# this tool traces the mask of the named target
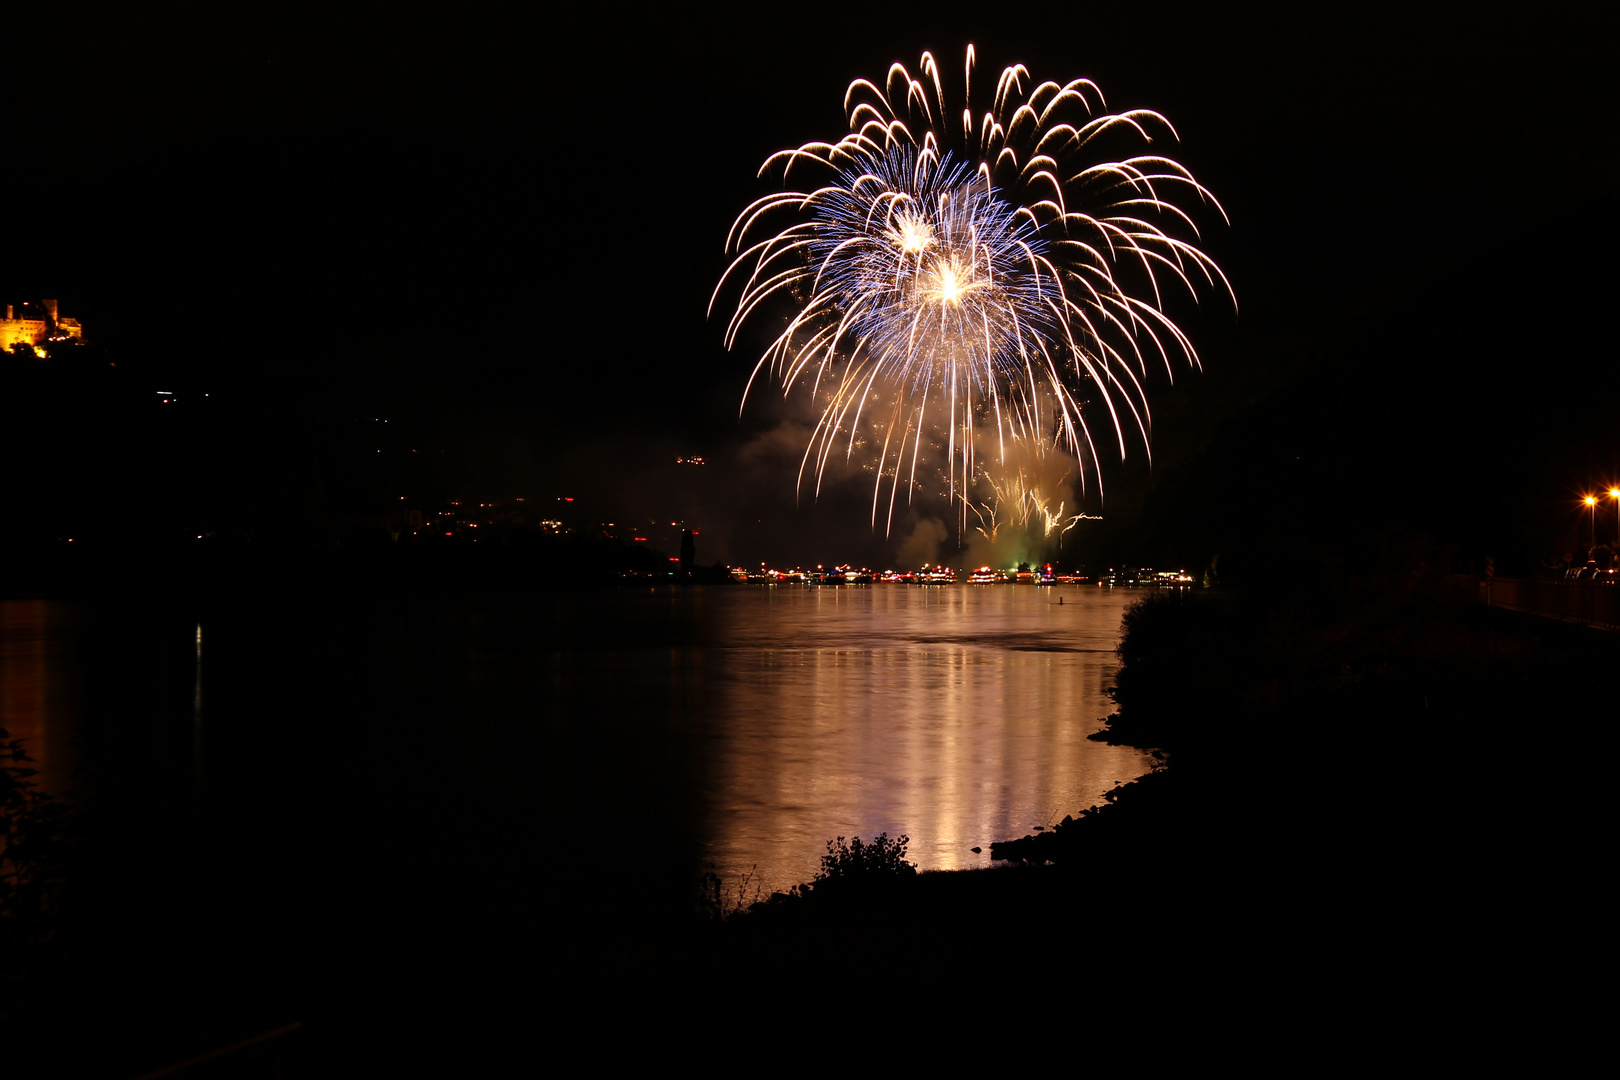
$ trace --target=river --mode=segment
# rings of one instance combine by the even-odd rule
[[[357,599],[241,598],[194,613],[158,605],[111,612],[83,604],[13,600],[0,608],[0,702],[5,726],[28,739],[50,788],[73,791],[80,749],[88,746],[100,787],[204,821],[225,815],[253,833],[272,812],[304,820],[314,799],[326,806],[307,841],[338,833],[360,848],[402,845],[401,822],[437,835],[472,828],[482,807],[507,859],[567,860],[626,846],[676,864],[685,861],[770,892],[813,877],[830,837],[910,836],[910,857],[926,870],[986,865],[989,843],[1053,824],[1148,768],[1144,754],[1086,740],[1108,710],[1120,616],[1134,594],[1091,586],[859,587],[750,586],[546,596]]]
[[[461,997],[497,968],[561,972],[689,919],[705,868],[720,876],[728,905],[811,879],[832,837],[910,836],[909,857],[927,870],[989,865],[989,843],[1056,823],[1148,769],[1145,754],[1086,740],[1107,713],[1121,614],[1136,594],[1090,586],[748,586],[544,595],[302,595],[292,589],[185,602],[166,598],[0,602],[0,723],[27,741],[46,787],[86,807],[96,864],[81,911],[101,911],[86,1013],[129,1016],[127,1038],[158,1037],[180,1001],[197,1030],[235,1031],[250,1018],[345,1017],[356,992],[426,1001],[456,985]]]

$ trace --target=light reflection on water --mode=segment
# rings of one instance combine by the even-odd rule
[[[0,600],[0,727],[24,742],[45,791],[60,795],[71,789],[75,761],[71,738],[80,713],[80,678],[77,665],[75,614],[71,606],[40,599]]]
[[[438,850],[465,861],[466,895],[511,896],[516,919],[528,917],[520,892],[571,905],[580,865],[605,894],[631,896],[662,875],[678,904],[683,880],[708,861],[733,885],[749,870],[767,893],[813,877],[828,838],[909,834],[911,858],[926,869],[986,865],[990,842],[1022,835],[1096,803],[1106,790],[1147,770],[1146,755],[1085,740],[1108,711],[1120,617],[1133,594],[1093,587],[731,587],[553,596],[249,597],[214,606],[205,615],[144,605],[7,602],[0,625],[0,700],[7,727],[28,739],[53,791],[77,787],[70,748],[82,733],[117,794],[144,821],[147,801],[194,800],[194,816],[274,876],[315,860],[359,887],[383,891],[430,834]],[[183,837],[200,867],[237,850]],[[256,835],[286,846],[271,851],[248,842]]]
[[[766,892],[813,877],[829,837],[908,834],[911,858],[925,869],[951,869],[987,864],[989,843],[1023,834],[1098,802],[1104,791],[1147,770],[1147,755],[1086,740],[1112,706],[1104,693],[1118,665],[1114,650],[1128,593],[1089,587],[870,587],[737,589],[709,601],[724,630],[708,653],[724,655],[717,666],[707,656],[671,679],[715,680],[723,714],[704,800],[707,850],[723,877],[735,879],[755,865]]]

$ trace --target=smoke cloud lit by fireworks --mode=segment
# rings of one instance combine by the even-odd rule
[[[1060,535],[1080,519],[1077,505],[1042,477],[1057,457],[1074,463],[1075,480],[1084,486],[1087,468],[1102,487],[1098,446],[1124,454],[1137,436],[1145,447],[1151,422],[1144,384],[1151,367],[1199,362],[1191,341],[1166,312],[1166,290],[1232,292],[1221,270],[1198,247],[1194,210],[1225,214],[1186,168],[1147,147],[1157,138],[1176,135],[1166,118],[1147,109],[1107,113],[1100,88],[1087,79],[1036,83],[1021,64],[1002,71],[983,113],[975,113],[974,50],[968,47],[958,110],[952,108],[935,58],[925,52],[917,76],[896,62],[881,82],[857,78],[844,95],[849,131],[836,142],[812,142],[771,155],[761,168],[784,187],[755,201],[738,216],[726,240],[734,257],[710,304],[729,288],[739,296],[724,339],[733,348],[745,324],[781,325],[756,365],[743,401],[764,376],[814,401],[819,417],[800,462],[799,481],[819,491],[834,457],[858,460],[873,473],[872,520],[893,527],[895,508],[939,483],[964,537],[971,528],[989,538],[1008,525]],[[1122,143],[1140,151],[1114,158]]]

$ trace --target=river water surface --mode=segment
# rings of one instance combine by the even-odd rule
[[[1144,754],[1086,740],[1108,711],[1120,617],[1128,595],[1096,588],[970,587],[923,588],[881,585],[867,588],[752,588],[703,599],[721,629],[712,648],[670,653],[681,682],[709,684],[708,696],[723,719],[710,731],[713,767],[702,801],[707,854],[727,877],[756,866],[768,890],[810,877],[830,836],[909,835],[911,857],[925,869],[952,869],[986,864],[990,842],[1024,834],[1099,801],[1102,792],[1146,770]]]
[[[111,1032],[103,1044],[128,1051],[127,1075],[294,1020],[308,1021],[328,1054],[410,1048],[419,1032],[524,1031],[555,1011],[555,987],[582,985],[687,933],[706,866],[722,878],[726,907],[813,878],[829,838],[909,835],[911,858],[926,869],[987,865],[990,842],[1022,835],[1096,803],[1107,789],[1146,770],[1144,755],[1086,740],[1106,712],[1125,592],[1070,586],[878,587],[746,586],[548,595],[350,595],[265,589],[183,600],[155,591],[140,597],[0,602],[0,723],[27,742],[46,787],[85,808],[86,862],[75,893],[76,969],[60,1023]]]
[[[426,842],[446,851],[473,847],[520,879],[577,863],[638,861],[660,874],[712,864],[723,879],[773,891],[811,878],[830,838],[910,835],[910,857],[925,869],[986,865],[989,843],[1053,824],[1147,769],[1144,754],[1087,741],[1106,713],[1121,614],[1131,595],[1092,586],[829,587],[747,586],[531,597],[243,598],[197,608],[8,601],[0,631],[0,681],[6,726],[28,739],[51,787],[110,789],[161,828],[197,827],[200,852],[263,840],[268,857],[289,844],[286,828],[295,825],[300,852],[357,881]]]

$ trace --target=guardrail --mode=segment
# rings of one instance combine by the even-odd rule
[[[1479,600],[1487,605],[1610,630],[1620,630],[1620,586],[1603,581],[1569,581],[1474,577]]]

